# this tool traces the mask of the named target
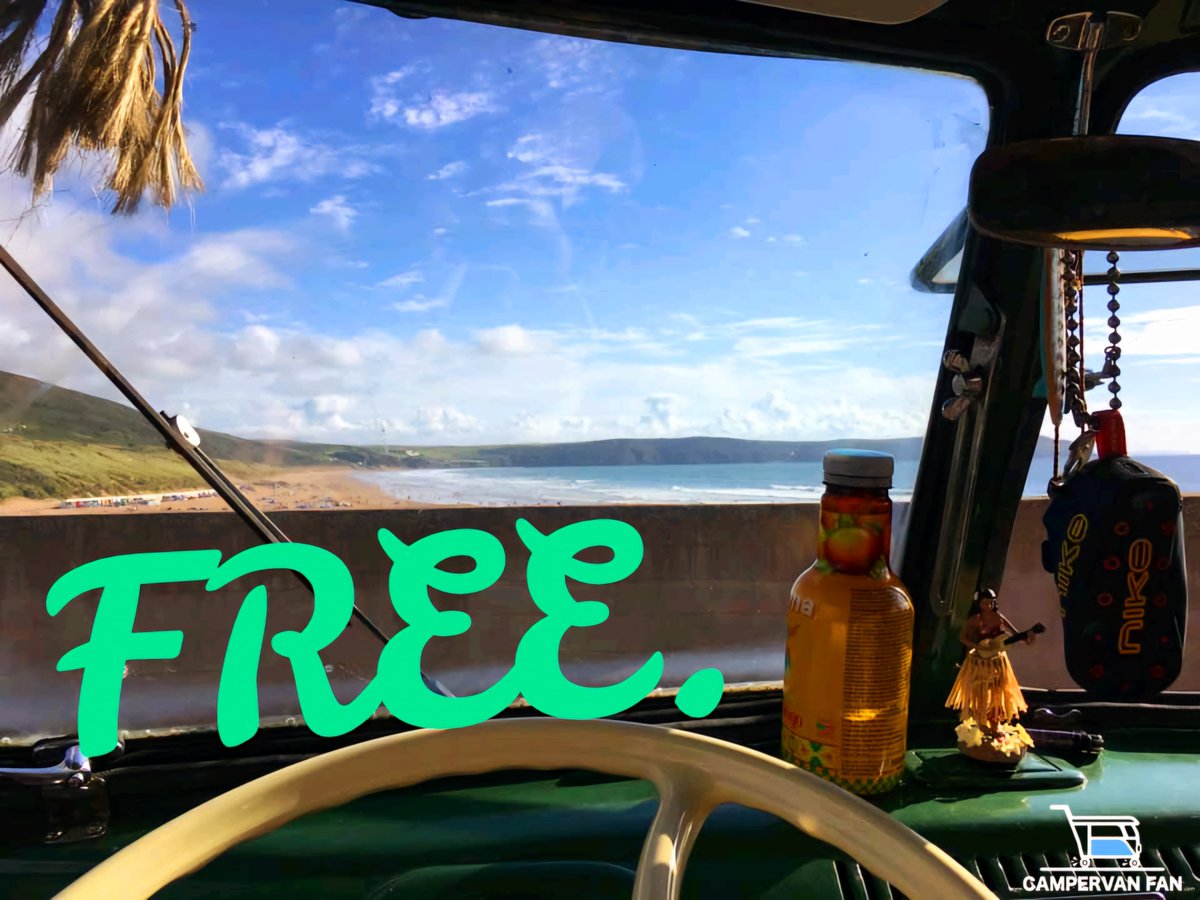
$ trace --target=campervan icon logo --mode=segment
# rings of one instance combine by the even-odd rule
[[[1141,860],[1142,850],[1139,820],[1132,816],[1110,815],[1074,815],[1068,805],[1051,805],[1049,809],[1062,811],[1072,832],[1076,850],[1067,867],[1041,867],[1039,876],[1027,875],[1022,886],[1028,892],[1076,890],[1111,894],[1117,892],[1182,891],[1183,877],[1166,875],[1164,868],[1144,867]]]

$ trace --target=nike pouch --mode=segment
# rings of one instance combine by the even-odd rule
[[[1135,702],[1161,693],[1175,681],[1182,669],[1188,600],[1183,535],[1182,500],[1178,487],[1166,476],[1122,454],[1087,462],[1052,492],[1043,521],[1048,536],[1042,547],[1042,566],[1054,577],[1062,608],[1065,663],[1074,682],[1095,699]]]

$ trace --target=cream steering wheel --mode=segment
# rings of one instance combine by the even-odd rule
[[[380,738],[313,757],[263,776],[192,809],[113,855],[57,895],[60,900],[143,900],[184,875],[194,872],[234,845],[270,832],[306,814],[338,806],[368,794],[417,784],[431,779],[511,769],[584,769],[650,781],[657,788],[661,803],[642,850],[632,900],[677,900],[686,861],[707,815],[721,803],[734,803],[768,812],[847,853],[908,896],[926,898],[997,898],[946,853],[869,803],[817,777],[770,756],[723,741],[663,727],[605,720],[581,721],[540,719],[492,720],[466,729],[416,731]]]

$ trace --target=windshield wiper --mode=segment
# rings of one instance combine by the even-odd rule
[[[1,244],[0,263],[31,298],[79,348],[164,438],[168,447],[182,456],[197,473],[265,543],[283,543],[291,541],[278,526],[249,500],[205,452],[189,441],[177,426],[175,418],[155,410],[66,314],[40,287]],[[377,625],[355,604],[352,613],[375,637],[385,644],[390,640]],[[428,688],[444,696],[454,696],[442,684],[422,671],[422,676]],[[308,592],[313,594],[313,587],[300,573],[291,570]]]

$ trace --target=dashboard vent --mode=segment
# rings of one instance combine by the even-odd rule
[[[909,900],[906,896],[886,882],[870,873],[854,862],[838,860],[833,863],[838,885],[844,900]]]
[[[1151,866],[1160,866],[1165,870],[1165,874],[1182,878],[1186,887],[1200,889],[1200,845],[1159,848],[1146,851],[1143,855],[1144,861]]]
[[[1031,853],[977,858],[963,862],[964,866],[1002,900],[1016,900],[1026,894],[1022,884],[1027,875],[1037,876],[1043,867],[1064,868],[1072,865],[1073,859],[1065,852]],[[1163,875],[1183,878],[1185,890],[1200,891],[1200,845],[1150,848],[1143,849],[1142,864],[1147,868],[1161,869]],[[835,860],[832,865],[843,900],[907,900],[905,895],[853,862]]]

